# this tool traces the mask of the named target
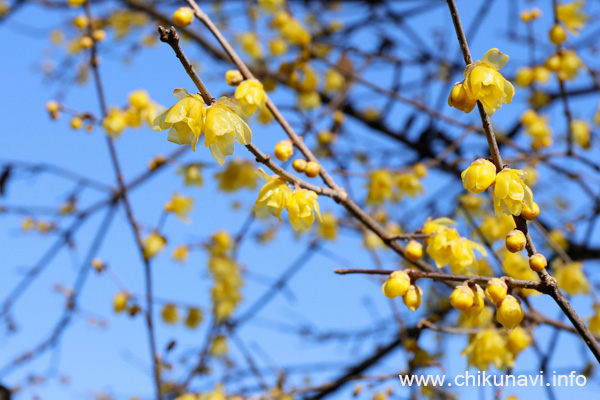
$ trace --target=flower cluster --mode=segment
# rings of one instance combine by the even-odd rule
[[[317,194],[310,190],[298,188],[292,191],[287,182],[277,175],[269,176],[259,167],[258,173],[267,183],[261,188],[254,206],[253,210],[257,216],[262,218],[271,215],[281,220],[281,214],[284,209],[287,209],[290,223],[294,230],[299,231],[303,231],[309,228],[313,223],[316,217],[321,220]]]
[[[380,169],[372,171],[369,176],[367,202],[370,205],[381,205],[388,201],[399,201],[406,196],[413,198],[423,193],[423,189],[421,180],[425,177],[427,172],[426,167],[422,164],[418,164],[409,170],[397,172],[393,172],[387,169]]]
[[[214,282],[211,292],[214,317],[217,322],[221,322],[227,319],[231,316],[242,299],[241,288],[244,284],[241,276],[240,269],[236,262],[231,257],[231,253],[234,243],[233,238],[225,231],[219,231],[212,235],[210,242],[207,246],[210,255],[208,263],[208,268]]]
[[[183,89],[176,89],[173,94],[179,101],[173,106],[164,111],[155,118],[153,124],[153,130],[158,131],[169,129],[168,140],[174,143],[182,145],[191,145],[194,152],[202,132],[205,138],[204,145],[209,148],[212,154],[219,164],[223,164],[227,155],[233,154],[234,148],[234,141],[244,145],[250,144],[252,137],[252,133],[246,122],[239,115],[240,111],[236,102],[226,97],[222,97],[214,104],[206,106],[200,94],[189,94]]]
[[[553,134],[548,122],[549,117],[538,114],[533,109],[529,109],[522,114],[521,121],[525,128],[525,132],[531,137],[532,141],[531,147],[535,150],[545,147],[550,147],[553,143],[552,135]]]

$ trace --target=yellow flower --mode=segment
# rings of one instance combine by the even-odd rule
[[[515,82],[518,86],[525,87],[529,86],[534,80],[534,74],[533,69],[532,69],[528,67],[522,67],[517,70],[517,72],[515,78]]]
[[[468,284],[463,284],[456,287],[452,293],[450,297],[450,302],[453,307],[460,311],[465,311],[473,306],[474,300],[474,293]]]
[[[179,7],[174,13],[172,17],[173,21],[177,27],[185,27],[189,25],[193,22],[194,18],[194,11],[189,7]]]
[[[416,311],[420,306],[422,302],[422,289],[418,286],[411,284],[409,287],[408,292],[402,297],[404,303],[410,311]]]
[[[496,178],[496,167],[490,161],[483,159],[477,159],[476,161],[472,162],[470,166],[461,173],[464,188],[472,193],[483,193],[487,188],[493,184]]]
[[[153,121],[153,131],[160,131],[169,129],[168,137],[168,141],[181,145],[186,144],[192,146],[192,150],[195,151],[203,126],[206,107],[202,97],[198,94],[188,94],[185,89],[175,89],[173,94],[179,101],[173,106],[159,114]]]
[[[465,268],[474,264],[476,260],[474,250],[476,250],[486,257],[487,254],[485,248],[479,244],[459,236],[458,232],[453,228],[446,228],[435,232],[429,239],[427,248],[427,252],[434,260],[438,268],[441,268],[448,263],[453,273],[461,273]]]
[[[515,297],[511,295],[507,295],[502,301],[497,304],[496,314],[496,318],[500,324],[501,324],[507,329],[512,329],[519,325],[523,318],[524,314],[519,300]]]
[[[416,197],[418,195],[423,193],[423,188],[420,181],[418,176],[414,173],[399,173],[395,175],[396,182],[396,186],[398,190],[395,197],[396,200],[400,200],[405,194],[412,198]]]
[[[194,203],[194,199],[190,197],[185,196],[181,196],[174,192],[171,198],[165,205],[164,208],[166,212],[172,212],[178,217],[185,222],[190,222],[188,217],[191,212]]]
[[[589,324],[589,330],[597,335],[600,335],[600,306],[596,305],[594,307],[595,313],[591,318]]]
[[[185,245],[180,245],[175,248],[172,253],[172,258],[180,263],[185,263],[188,257],[189,251],[189,247]]]
[[[578,57],[577,53],[573,50],[562,50],[558,58],[558,67],[559,68],[555,69],[557,76],[560,80],[572,80],[578,76],[580,69],[585,71],[586,68],[582,60]]]
[[[326,72],[325,77],[325,86],[324,88],[326,92],[334,93],[338,92],[344,88],[346,82],[345,78],[339,71],[333,68]]]
[[[486,52],[481,61],[477,60],[475,63],[468,65],[463,74],[465,78],[464,87],[467,96],[471,99],[480,100],[487,115],[493,115],[496,109],[500,109],[502,104],[510,104],[514,94],[514,88],[512,84],[501,75],[498,71],[504,67],[508,60],[508,56],[500,52],[496,47]]]
[[[299,189],[292,192],[287,201],[286,206],[289,216],[290,223],[293,229],[297,231],[303,231],[311,227],[315,219],[315,214],[320,221],[321,219],[318,201],[318,195],[312,191],[304,189]]]
[[[516,357],[519,353],[528,347],[531,343],[532,339],[528,332],[524,328],[520,327],[517,327],[508,333],[507,342],[507,347],[512,354]]]
[[[24,217],[21,223],[21,229],[25,232],[29,231],[35,228],[35,221],[30,217]]]
[[[366,202],[370,205],[378,205],[382,204],[387,200],[392,199],[393,195],[394,180],[391,172],[385,169],[382,169],[371,172],[370,176],[368,196]]]
[[[225,336],[219,335],[214,338],[210,349],[210,355],[216,357],[220,357],[228,353],[228,349],[227,340]]]
[[[114,296],[113,301],[113,305],[114,311],[115,313],[119,313],[123,311],[127,308],[127,303],[129,299],[129,295],[125,292],[119,292]]]
[[[258,0],[258,3],[260,7],[264,10],[269,13],[272,13],[280,9],[285,7],[286,0]]]
[[[107,115],[102,122],[102,126],[105,131],[107,135],[114,139],[118,139],[126,126],[126,119],[124,113],[120,109],[116,108],[111,108]]]
[[[422,230],[424,234],[428,235],[432,235],[437,232],[445,230],[450,226],[458,224],[456,222],[448,218],[443,217],[443,218],[434,219],[428,218],[423,225]],[[425,238],[424,240],[426,244],[430,244],[430,238]]]
[[[467,357],[469,366],[474,366],[480,370],[488,370],[490,363],[499,369],[512,365],[512,354],[506,351],[506,340],[496,329],[486,329],[470,337],[468,346],[463,350],[462,355]]]
[[[282,55],[286,53],[288,49],[286,42],[283,39],[279,38],[275,38],[269,42],[269,48],[273,56],[278,56]]]
[[[321,99],[320,94],[316,91],[304,91],[297,94],[297,101],[298,107],[304,110],[308,110],[316,108],[321,105]]]
[[[475,108],[477,99],[469,96],[465,89],[464,81],[456,83],[452,89],[448,99],[448,105],[462,111],[466,113],[469,113]]]
[[[583,264],[580,262],[573,262],[557,266],[554,271],[554,276],[560,289],[570,295],[586,294],[590,292],[590,285],[583,271]]]
[[[589,124],[583,120],[573,120],[571,123],[571,129],[573,137],[574,142],[578,144],[582,149],[589,149],[591,145],[590,142],[590,137],[591,137]]]
[[[242,108],[243,115],[246,117],[252,116],[258,108],[263,107],[266,101],[267,97],[261,82],[255,79],[247,79],[240,83],[234,94],[236,99]]]
[[[585,1],[574,1],[570,3],[559,3],[556,8],[556,15],[559,21],[563,23],[572,34],[578,34],[578,30],[583,29],[584,25],[588,18],[586,14],[582,10],[583,6],[585,5]]]
[[[319,236],[325,239],[330,240],[336,240],[338,233],[338,224],[337,220],[335,216],[331,211],[326,211],[322,216],[319,224],[318,231]]]
[[[177,307],[175,304],[166,304],[163,308],[161,314],[162,320],[166,323],[170,325],[174,325],[177,323],[179,319],[179,315]]]
[[[227,163],[224,169],[214,175],[219,183],[218,189],[227,192],[233,192],[241,189],[245,187],[252,190],[256,188],[257,182],[257,175],[254,169],[254,164],[248,161],[237,159],[233,159]]]
[[[226,81],[228,85],[233,86],[237,86],[245,79],[240,71],[236,69],[237,70],[228,70],[225,75]]]
[[[505,238],[508,233],[517,227],[512,216],[504,214],[497,218],[493,216],[489,215],[484,218],[481,224],[480,229],[483,234],[490,243],[494,242],[501,238]]]
[[[499,172],[496,178],[494,193],[494,209],[497,217],[504,213],[520,216],[524,202],[531,209],[533,209],[533,195],[530,188],[524,181],[526,175],[525,171],[506,168]]]
[[[502,262],[503,269],[507,276],[517,279],[526,280],[539,281],[539,277],[529,266],[529,261],[527,257],[525,257],[519,253],[512,253],[508,251],[504,251]],[[525,295],[537,295],[540,293],[533,289],[522,289],[521,293]]]
[[[201,310],[195,307],[190,307],[189,309],[188,307],[188,312],[185,321],[186,328],[187,327],[191,329],[194,329],[202,322],[203,318]]]
[[[493,278],[487,283],[486,287],[485,294],[493,303],[497,303],[503,300],[507,296],[508,287],[504,280],[497,278]]]
[[[166,244],[166,239],[158,233],[154,231],[144,239],[143,244],[144,252],[144,256],[149,259],[154,257],[161,252]]]
[[[404,255],[407,259],[414,261],[418,260],[422,257],[423,253],[423,247],[421,243],[416,241],[417,240],[410,240],[407,244],[405,248]]]
[[[211,237],[211,242],[209,248],[212,254],[227,255],[229,251],[233,248],[234,240],[229,233],[225,230],[221,230],[214,233]]]
[[[201,173],[202,164],[188,164],[179,168],[178,172],[184,176],[184,182],[185,186],[191,186],[202,187],[203,183],[203,179]]]
[[[226,156],[233,154],[234,146],[234,140],[240,144],[245,145],[250,144],[252,137],[252,133],[246,122],[237,114],[237,105],[230,99],[226,97],[222,97],[213,105],[209,106],[206,112],[206,117],[203,130],[205,137],[204,147],[209,147],[212,154],[219,164],[223,164],[225,160]]]
[[[306,46],[311,42],[312,38],[310,32],[296,19],[290,16],[287,21],[284,25],[280,27],[280,32],[283,38],[293,45],[297,45]]]
[[[382,292],[386,297],[393,298],[401,296],[405,296],[408,292],[410,285],[411,281],[408,275],[405,271],[393,271],[389,276],[382,286]]]
[[[252,57],[256,59],[261,58],[263,53],[262,46],[258,38],[254,33],[250,32],[246,32],[238,36],[238,39],[241,45],[242,49]]]
[[[548,124],[548,117],[537,114],[535,111],[530,109],[525,112],[521,117],[521,121],[525,128],[525,132],[533,139],[532,146],[535,150],[541,147],[548,147],[552,145],[552,130]]]
[[[292,194],[287,182],[276,175],[269,177],[263,170],[259,168],[259,175],[268,182],[261,188],[255,204],[253,210],[258,217],[265,217],[270,214],[281,220],[281,213],[286,206]]]

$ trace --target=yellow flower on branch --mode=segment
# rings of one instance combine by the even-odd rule
[[[394,178],[390,171],[385,169],[382,169],[371,172],[370,176],[369,189],[367,199],[367,204],[372,205],[379,205],[384,203],[385,201],[393,198]]]
[[[468,65],[463,74],[465,78],[463,85],[467,96],[471,99],[480,101],[482,104],[487,115],[493,115],[496,109],[500,109],[502,104],[510,104],[514,95],[514,88],[512,84],[501,75],[498,71],[504,67],[508,61],[508,56],[502,53],[496,48],[492,48],[479,60],[472,64]]]
[[[204,147],[209,147],[212,154],[219,164],[223,164],[225,160],[226,156],[233,154],[234,148],[234,141],[244,145],[250,144],[252,137],[252,133],[248,125],[238,114],[238,106],[234,101],[226,97],[221,97],[215,104],[208,107],[204,124],[203,130],[205,138]]]
[[[120,109],[112,107],[109,111],[105,118],[104,118],[102,122],[102,126],[105,131],[107,135],[113,139],[118,139],[123,131],[127,125],[127,121],[125,115]]]
[[[292,227],[295,231],[303,231],[309,228],[313,223],[316,215],[320,222],[321,218],[318,201],[318,195],[312,191],[304,189],[298,189],[291,193],[287,201],[286,206],[289,216],[289,220]]]
[[[164,249],[164,247],[166,244],[166,239],[158,233],[154,231],[144,239],[143,244],[144,256],[149,259],[153,258]]]
[[[257,173],[268,182],[261,188],[255,204],[253,210],[258,217],[265,217],[270,214],[277,218],[281,221],[281,213],[286,206],[292,193],[288,183],[276,175],[272,176],[268,176],[260,167]]]
[[[452,89],[448,99],[448,105],[469,114],[473,110],[476,105],[476,99],[469,96],[465,90],[464,81],[456,83]]]
[[[557,266],[554,271],[554,276],[560,289],[570,295],[588,294],[590,291],[590,286],[585,274],[583,271],[583,264],[580,262],[572,262],[567,264]]]
[[[242,112],[245,117],[249,117],[253,115],[259,107],[263,107],[267,99],[267,96],[261,82],[255,79],[247,79],[240,83],[236,90],[234,95],[239,104],[242,108]]]
[[[585,1],[574,1],[570,3],[559,3],[556,8],[556,16],[559,21],[563,23],[572,34],[577,35],[579,30],[583,29],[585,23],[588,19],[588,17],[582,10],[585,4]]]
[[[472,162],[470,166],[464,170],[461,174],[464,188],[472,193],[481,193],[494,183],[496,176],[496,167],[490,161],[483,159],[477,159],[476,161]]]
[[[468,346],[463,350],[462,355],[467,357],[468,364],[474,366],[480,370],[488,370],[491,363],[497,368],[502,369],[507,366],[512,366],[513,362],[512,354],[506,351],[507,343],[506,339],[496,329],[486,329],[470,337]]]
[[[494,207],[497,218],[503,213],[519,216],[522,211],[524,202],[531,209],[533,209],[533,195],[531,190],[524,181],[526,175],[525,171],[506,168],[497,174],[494,192]]]
[[[203,127],[204,119],[206,112],[206,106],[202,97],[198,94],[190,94],[184,89],[175,89],[172,95],[180,100],[173,106],[159,114],[153,121],[153,131],[160,131],[169,129],[168,138],[170,142],[182,145],[191,145],[194,152]]]

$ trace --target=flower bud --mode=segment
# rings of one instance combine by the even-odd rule
[[[388,277],[387,281],[383,284],[382,289],[383,292],[386,297],[393,298],[406,295],[409,289],[410,283],[410,279],[407,273],[403,271],[395,271]]]
[[[88,36],[84,36],[80,38],[79,43],[82,48],[87,49],[91,48],[93,45],[93,41],[91,37]]]
[[[529,265],[530,267],[533,271],[540,272],[545,269],[547,265],[547,261],[545,256],[540,253],[536,253],[530,257],[529,260]]]
[[[533,208],[529,208],[524,202],[522,210],[521,215],[525,220],[531,220],[535,219],[539,215],[540,211],[538,204],[536,202],[532,202]]]
[[[414,312],[419,308],[422,302],[422,289],[415,285],[410,285],[407,293],[403,297],[403,301],[409,310]]]
[[[274,152],[277,159],[283,162],[287,161],[293,154],[294,150],[292,142],[288,139],[280,141],[276,144]]]
[[[295,171],[300,173],[305,171],[307,165],[307,161],[303,159],[297,159],[293,161],[292,165]]]
[[[559,55],[558,54],[554,54],[547,59],[544,65],[551,71],[558,71],[560,68],[561,64],[561,60]]]
[[[236,86],[240,84],[244,79],[244,78],[240,71],[238,70],[228,70],[225,75],[225,78],[228,85],[232,86]]]
[[[506,247],[510,252],[515,253],[521,251],[525,248],[527,241],[524,233],[519,230],[513,230],[508,233],[506,240]]]
[[[511,295],[507,295],[502,301],[497,304],[496,317],[499,323],[503,325],[507,329],[512,329],[519,325],[523,318],[524,314],[519,300],[515,297]]]
[[[549,35],[550,41],[556,45],[561,45],[567,38],[566,33],[561,25],[557,24],[555,24],[551,29],[549,33]]]
[[[462,111],[466,113],[470,113],[476,105],[476,99],[471,98],[467,93],[464,87],[464,81],[462,82],[456,83],[452,89],[448,99],[448,105]]]
[[[406,245],[405,249],[404,254],[406,258],[412,261],[416,261],[420,259],[422,257],[423,253],[423,247],[421,243],[417,241],[413,240],[412,240]]]
[[[119,313],[125,310],[126,309],[129,296],[126,292],[119,292],[114,296],[113,301],[114,312]]]
[[[465,314],[466,314],[472,317],[475,317],[479,315],[483,309],[485,305],[484,291],[479,285],[475,284],[471,289],[474,293],[474,298],[473,305],[466,310],[465,309]]]
[[[505,298],[507,294],[508,288],[504,280],[497,278],[493,278],[487,283],[486,287],[485,294],[493,303],[497,303],[501,301]]]
[[[106,37],[106,31],[105,31],[101,29],[97,29],[92,32],[92,37],[94,41],[99,42],[103,41]]]
[[[80,29],[84,29],[88,26],[89,22],[89,19],[84,15],[79,15],[73,19],[73,25],[78,28]]]
[[[314,161],[309,161],[306,166],[305,171],[304,171],[307,177],[313,178],[318,176],[321,170],[321,166],[318,162]]]
[[[81,118],[77,117],[73,117],[70,122],[70,125],[72,129],[76,130],[80,129],[83,125],[83,121]]]
[[[496,176],[496,167],[489,161],[481,158],[471,163],[471,165],[461,173],[464,188],[472,193],[481,193],[483,192],[494,183]]]
[[[185,27],[191,24],[194,19],[194,13],[192,9],[188,7],[181,7],[175,11],[172,17],[174,23],[179,27]]]
[[[464,312],[472,306],[474,302],[474,294],[472,289],[465,283],[465,284],[456,287],[450,297],[450,302],[453,307],[459,310]]]
[[[420,163],[415,164],[413,168],[414,168],[415,175],[419,178],[423,178],[427,175],[428,171],[427,167],[424,163],[418,162]]]

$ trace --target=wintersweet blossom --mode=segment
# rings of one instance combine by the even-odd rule
[[[203,126],[206,113],[206,107],[202,97],[198,94],[190,94],[184,89],[175,89],[173,94],[179,101],[173,106],[160,113],[153,121],[153,131],[160,131],[169,129],[168,138],[170,142],[182,145],[191,145],[193,151],[195,151]]]
[[[293,229],[297,231],[303,231],[309,228],[313,223],[316,217],[321,220],[317,193],[306,189],[297,189],[292,192],[287,201],[286,206],[289,216],[290,223]]]
[[[204,146],[209,147],[213,156],[219,164],[223,164],[225,160],[226,156],[233,154],[234,148],[234,141],[242,145],[249,145],[252,139],[252,133],[246,122],[238,115],[239,109],[236,103],[232,100],[226,97],[221,97],[217,102],[207,108],[203,129],[205,139]]]
[[[258,217],[265,217],[270,214],[281,220],[281,213],[286,206],[292,193],[288,183],[276,175],[272,176],[268,176],[263,170],[259,168],[258,173],[267,182],[261,189],[259,193],[255,204],[253,210]]]
[[[526,176],[526,171],[505,168],[496,175],[496,181],[494,191],[494,209],[497,217],[504,213],[519,216],[522,211],[524,202],[531,209],[533,209],[533,195],[531,190],[524,180]]]
[[[166,212],[170,212],[174,214],[179,218],[185,222],[189,222],[189,215],[193,209],[194,199],[190,197],[180,195],[174,192],[171,198],[165,205],[164,208]]]
[[[471,163],[461,174],[464,188],[472,193],[481,193],[494,183],[496,176],[496,167],[490,161],[483,159],[478,159]]]
[[[264,105],[267,99],[267,96],[261,82],[256,79],[247,79],[240,83],[237,88],[234,95],[236,99],[241,107],[243,115],[246,117],[252,116],[256,111],[258,109]]]
[[[468,65],[463,74],[465,79],[463,84],[466,95],[470,98],[481,102],[487,115],[493,115],[496,109],[500,109],[502,104],[510,104],[514,95],[514,86],[498,72],[505,66],[509,58],[506,54],[501,53],[497,48],[492,48],[486,52],[482,59]]]
[[[556,16],[559,21],[563,23],[572,34],[578,34],[579,30],[583,29],[585,23],[588,19],[588,17],[582,10],[585,4],[585,1],[574,1],[570,3],[559,3],[556,8]]]

